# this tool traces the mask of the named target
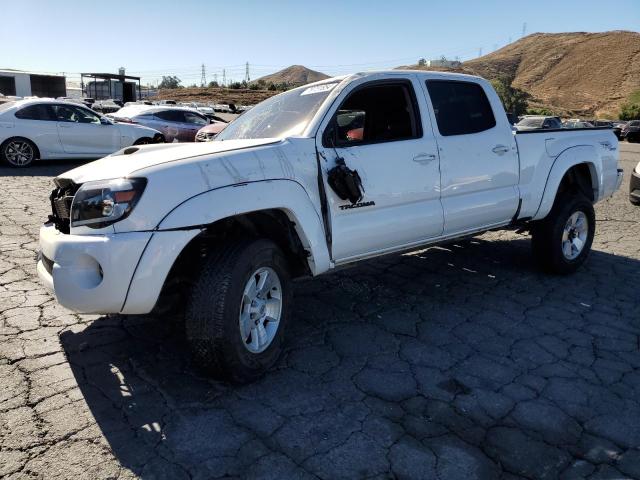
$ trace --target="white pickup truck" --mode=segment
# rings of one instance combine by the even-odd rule
[[[498,97],[486,80],[474,76],[416,71],[389,71],[356,74],[329,79],[289,91],[264,101],[230,124],[212,143],[131,147],[58,176],[51,196],[52,214],[40,232],[39,275],[61,304],[77,312],[145,314],[167,303],[184,307],[186,335],[196,360],[208,371],[238,382],[253,380],[273,364],[281,351],[284,333],[291,311],[293,277],[320,275],[344,264],[427,245],[446,242],[500,228],[516,228],[531,232],[533,249],[543,267],[556,273],[569,273],[585,261],[596,230],[593,204],[611,195],[621,184],[617,140],[611,129],[512,131]]]

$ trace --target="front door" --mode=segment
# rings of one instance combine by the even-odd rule
[[[440,157],[441,179],[441,198],[444,211],[444,235],[450,235],[508,223],[516,213],[519,199],[518,187],[519,177],[519,163],[515,140],[497,96],[493,93],[491,103],[481,84],[473,81],[441,80],[426,80],[426,89],[431,102]]]
[[[52,106],[56,114],[59,137],[65,152],[74,155],[86,155],[90,157],[107,155],[120,149],[120,133],[118,127],[112,123],[104,124],[100,121],[100,117],[86,108],[65,104],[57,104]]]
[[[415,94],[419,89],[413,77],[393,75],[388,79],[351,85],[339,95],[331,117],[318,136],[317,145],[325,172],[334,166],[337,158],[343,158],[347,167],[358,172],[361,178],[364,195],[360,202],[353,204],[348,200],[343,200],[326,184],[332,232],[332,258],[338,264],[411,245],[442,234],[443,214],[439,196],[440,178],[437,146],[432,132],[424,96]]]

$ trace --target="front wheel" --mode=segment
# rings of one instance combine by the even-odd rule
[[[270,240],[261,239],[232,243],[222,247],[208,258],[192,290],[185,313],[185,323],[187,340],[197,363],[213,376],[228,379],[237,383],[243,383],[255,380],[274,364],[280,355],[292,299],[292,289],[287,260],[280,249]]]
[[[560,195],[549,214],[544,220],[536,223],[532,229],[532,245],[534,256],[545,270],[553,273],[566,274],[574,272],[586,259],[590,251],[595,231],[595,214],[592,203],[581,193],[569,193]]]

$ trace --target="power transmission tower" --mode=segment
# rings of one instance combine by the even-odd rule
[[[522,36],[523,38],[526,34],[526,30],[527,26],[526,22],[524,22],[522,28]]]
[[[245,77],[245,82],[247,82],[247,84],[250,80],[249,66],[249,62],[246,62]]]
[[[202,64],[201,69],[201,87],[205,87],[207,83],[206,80],[206,73],[205,66],[206,65]]]
[[[223,69],[222,78],[222,85],[225,86],[226,86],[226,71],[227,70]]]

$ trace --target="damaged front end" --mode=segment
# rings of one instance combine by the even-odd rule
[[[57,187],[52,192],[49,198],[51,203],[52,213],[48,217],[48,222],[53,223],[56,229],[62,233],[66,234],[70,234],[70,216],[73,199],[80,186],[68,179],[60,178],[55,178],[54,183]]]

